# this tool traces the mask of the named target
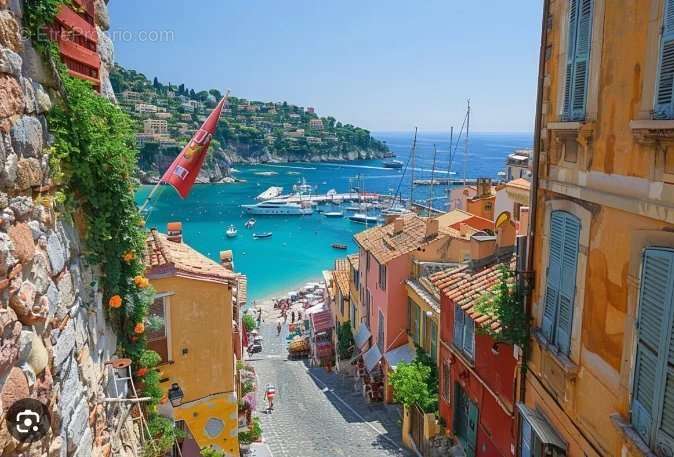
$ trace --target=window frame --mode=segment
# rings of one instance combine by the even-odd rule
[[[170,297],[174,294],[169,292],[167,293],[159,293],[155,294],[154,298],[149,311],[148,318],[152,309],[152,308],[158,300],[161,300],[163,325],[163,332],[164,336],[160,337],[154,336],[152,334],[153,332],[148,330],[146,337],[150,350],[154,344],[155,347],[163,342],[163,346],[165,347],[166,360],[162,357],[160,364],[169,363],[172,359],[170,325]],[[162,356],[163,356],[161,351],[155,350]]]

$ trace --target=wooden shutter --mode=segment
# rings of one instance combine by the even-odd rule
[[[524,417],[521,420],[522,425],[521,430],[520,453],[520,457],[534,457],[532,451],[531,445],[532,441],[532,430],[531,426],[528,421]]]
[[[462,309],[457,305],[455,305],[454,322],[454,329],[453,340],[455,345],[459,348],[463,348],[463,337],[464,329],[463,331],[464,323],[464,313]]]
[[[658,73],[656,84],[656,88],[655,117],[671,119],[674,115],[673,102],[674,80],[674,0],[665,0],[664,15],[660,48],[660,53]]]
[[[547,340],[553,342],[553,332],[556,319],[561,284],[562,264],[562,256],[564,233],[564,220],[563,213],[559,211],[555,211],[551,213],[550,228],[550,233],[548,265],[545,290],[544,305],[542,324],[542,331]]]
[[[556,333],[555,341],[561,352],[569,354],[570,344],[572,330],[574,302],[576,285],[577,264],[579,247],[580,227],[580,223],[577,218],[568,213],[560,212],[564,220],[563,244],[562,253],[561,272],[558,307],[555,333]]]
[[[576,41],[577,28],[578,0],[569,0],[569,21],[567,51],[567,59],[565,79],[564,100],[563,110],[565,118],[571,118],[571,114],[572,110],[571,105],[573,84],[572,86],[573,77],[574,61]]]
[[[574,57],[573,81],[572,116],[574,120],[581,120],[585,118],[586,97],[589,68],[592,17],[593,7],[592,9],[593,0],[578,0],[579,5],[578,18],[578,31],[576,41],[576,49]]]
[[[672,341],[672,297],[674,285],[674,251],[659,249],[647,249],[644,254],[639,302],[637,331],[638,335],[634,378],[631,422],[639,434],[647,443],[652,444],[656,419],[661,416],[656,434],[658,441],[667,442],[673,435],[674,393],[672,389],[672,367],[674,363],[674,345]]]
[[[469,316],[465,315],[464,322],[464,336],[463,347],[465,352],[472,358],[474,355],[474,335],[475,325],[473,320]]]

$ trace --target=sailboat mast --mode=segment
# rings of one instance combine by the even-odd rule
[[[451,171],[452,173],[453,150],[453,126],[450,126],[450,131],[449,154],[448,160],[447,177],[447,187],[446,191],[448,199],[450,197],[451,189],[452,176]]]
[[[411,177],[410,196],[410,200],[409,204],[411,210],[413,205],[414,182],[415,162],[416,147],[417,135],[418,127],[415,127],[415,130],[413,142],[411,154],[412,154],[411,165]]]
[[[434,177],[436,165],[437,149],[435,143],[433,146],[434,153],[433,154],[433,161],[431,175],[431,179],[429,195],[428,212],[428,216],[430,217],[432,212],[433,198],[433,194],[435,178]]]
[[[463,172],[464,188],[468,187],[467,186],[467,162],[468,156],[469,136],[470,114],[470,98],[467,102],[466,129],[466,133],[464,149],[464,168]]]

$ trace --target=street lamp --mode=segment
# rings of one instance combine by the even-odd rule
[[[168,398],[174,408],[181,405],[184,395],[183,391],[177,383],[173,383],[171,387],[168,392]]]

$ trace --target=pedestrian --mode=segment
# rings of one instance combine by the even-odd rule
[[[267,411],[269,414],[273,410],[274,404],[273,406],[273,402],[276,392],[276,390],[274,386],[270,384],[267,384],[265,390],[265,394],[267,401]]]
[[[298,322],[301,321],[302,317],[301,311],[298,311],[298,316],[297,318]]]
[[[291,314],[291,323],[294,323],[295,321],[295,311],[293,310]]]
[[[282,328],[282,325],[280,321],[278,321],[277,324],[277,336],[279,336]]]

